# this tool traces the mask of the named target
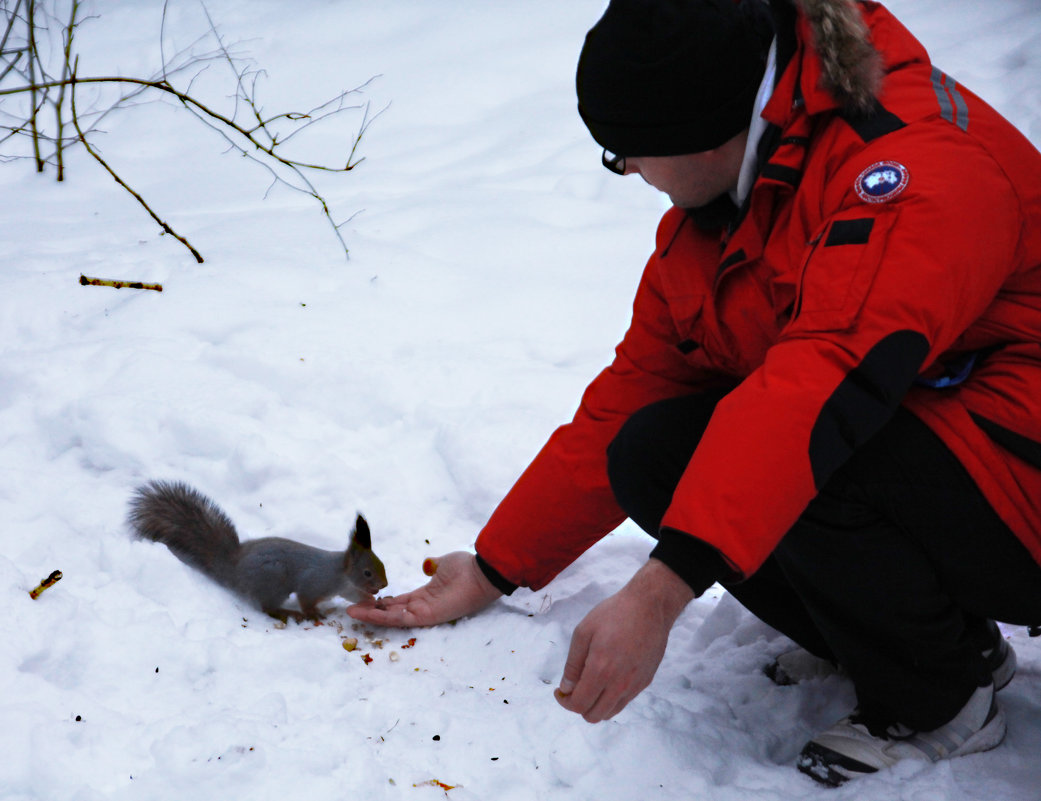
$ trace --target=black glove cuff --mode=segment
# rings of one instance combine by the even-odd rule
[[[519,586],[512,583],[505,578],[485,560],[481,556],[480,554],[476,554],[476,563],[484,575],[494,587],[505,595],[510,596]]]
[[[718,581],[736,578],[723,557],[717,550],[703,541],[683,532],[674,529],[664,528],[659,534],[658,543],[649,555],[659,560],[675,572],[692,590],[699,597],[711,586]]]

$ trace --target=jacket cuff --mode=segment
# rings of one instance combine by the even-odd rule
[[[664,528],[660,531],[658,542],[650,556],[662,562],[680,577],[690,588],[698,598],[717,581],[736,578],[733,571],[719,552],[711,546],[695,537],[675,529]]]
[[[519,585],[512,583],[504,577],[484,559],[479,554],[475,554],[477,565],[485,576],[494,587],[505,595],[509,596],[517,589]]]

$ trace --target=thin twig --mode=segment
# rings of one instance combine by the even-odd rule
[[[7,43],[15,22],[18,18],[18,12],[23,0],[16,0],[15,4],[9,13],[6,27],[4,33],[0,38],[0,54],[5,54]]]
[[[184,245],[192,254],[198,263],[203,263],[204,259],[198,251],[182,236],[178,234],[163,220],[155,213],[141,195],[128,185],[96,151],[89,143],[79,124],[76,108],[76,65],[74,65],[69,83],[70,89],[70,104],[71,118],[77,132],[79,140],[87,151],[113,178],[122,187],[131,194],[164,231],[172,236]]]
[[[19,127],[7,127],[8,133],[1,138],[0,139],[0,144],[20,134],[25,134],[25,128],[29,125],[29,121],[25,119]],[[20,157],[11,157],[11,161]]]
[[[8,57],[13,55],[12,59],[0,73],[0,81],[2,81],[10,71],[14,69],[18,59],[27,48],[15,48],[8,51],[7,44],[16,22],[19,18],[18,13],[23,0],[16,0],[15,6],[11,11],[7,20],[7,24],[3,34],[0,38],[0,58]]]

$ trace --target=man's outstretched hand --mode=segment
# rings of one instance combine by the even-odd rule
[[[425,559],[423,566],[424,573],[431,576],[431,580],[425,585],[405,594],[351,605],[345,610],[352,618],[375,625],[397,627],[429,626],[454,620],[477,612],[501,597],[500,593],[487,579],[477,564],[475,556],[467,552],[453,552],[443,556]]]

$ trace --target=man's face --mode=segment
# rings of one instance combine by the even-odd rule
[[[667,194],[673,204],[682,208],[698,208],[704,206],[737,186],[749,131],[745,130],[715,150],[677,156],[653,157],[626,157],[625,162],[625,174],[638,174],[650,185]]]

